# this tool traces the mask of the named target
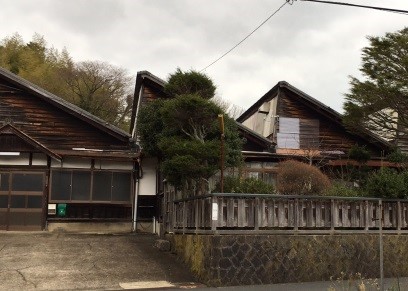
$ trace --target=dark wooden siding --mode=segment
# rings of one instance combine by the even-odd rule
[[[297,95],[287,90],[282,90],[279,96],[277,112],[280,117],[299,118],[300,122],[301,139],[306,136],[317,136],[316,133],[307,132],[307,124],[313,120],[318,120],[319,125],[318,140],[316,144],[318,145],[320,150],[324,150],[333,151],[338,150],[346,152],[354,145],[366,145],[373,155],[380,156],[381,150],[372,144],[368,144],[365,140],[348,132],[345,127],[344,127],[334,120],[326,115],[323,110],[317,107],[314,107]]]
[[[0,137],[0,151],[10,151],[11,148],[15,151],[23,151],[21,152],[27,151],[31,151],[35,149],[30,145],[25,142],[18,137],[14,135],[10,134],[1,134]]]
[[[163,99],[168,98],[163,92],[159,90],[149,86],[145,85],[143,88],[143,92],[142,96],[141,105],[142,106],[145,104],[157,99]]]
[[[37,141],[50,149],[66,150],[70,150],[74,147],[96,148],[108,150],[116,149],[119,150],[125,150],[129,147],[127,142],[121,141],[101,130],[65,111],[38,97],[15,88],[10,84],[2,80],[0,82],[0,125],[10,122],[17,128]]]

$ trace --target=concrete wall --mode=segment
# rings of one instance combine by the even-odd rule
[[[49,222],[47,226],[47,230],[51,232],[60,231],[66,232],[83,233],[127,233],[131,232],[132,228],[131,222]]]
[[[352,274],[361,273],[363,277],[370,278],[379,277],[379,237],[375,234],[360,234],[356,235],[225,235],[221,236],[203,235],[168,235],[167,237],[172,243],[172,248],[190,267],[196,276],[205,283],[214,286],[259,284],[315,281],[328,280],[341,277],[341,273]],[[386,277],[397,277],[408,276],[408,235],[384,235],[384,269]]]

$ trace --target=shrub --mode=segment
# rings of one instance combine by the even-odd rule
[[[254,178],[248,178],[241,180],[241,191],[244,193],[252,193],[271,194],[275,192],[275,191],[273,186],[266,183],[261,180]]]
[[[320,194],[325,191],[329,188],[331,184],[329,178],[324,174],[317,168],[313,166],[297,161],[291,160],[282,162],[278,164],[277,182],[277,190],[280,194],[291,195],[307,195]]]
[[[365,146],[360,146],[356,145],[352,147],[351,147],[348,153],[350,159],[351,159],[363,164],[367,162],[370,158],[371,157],[369,152],[366,148]]]
[[[408,188],[408,173],[406,172],[399,173],[395,171],[388,168],[383,168],[372,175],[368,178],[365,186],[365,190],[368,196],[378,197],[383,198],[406,198],[407,194],[406,192]]]
[[[346,185],[343,183],[334,183],[328,190],[328,191],[324,193],[325,195],[330,196],[349,197],[355,197],[364,196],[363,194],[364,192],[360,189],[354,187],[350,187]]]
[[[408,155],[404,153],[403,153],[398,149],[394,151],[387,156],[387,160],[391,162],[400,163],[407,163],[408,161]]]
[[[250,178],[242,179],[238,177],[231,177],[229,176],[224,178],[224,193],[236,193],[259,194],[273,194],[275,191],[274,187],[260,180],[254,178]],[[215,190],[216,192],[220,192],[220,184],[218,183]]]

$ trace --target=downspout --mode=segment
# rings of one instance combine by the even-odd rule
[[[134,207],[133,211],[132,224],[132,231],[136,233],[137,227],[137,212],[138,202],[137,204],[140,187],[140,178],[142,178],[141,171],[141,162],[140,158],[136,161],[137,165],[137,166],[134,177],[135,177],[135,187],[134,200],[133,207]],[[142,93],[144,89],[143,83],[140,88],[138,96],[138,100],[135,117],[134,124],[134,126],[132,130],[132,137],[137,143],[137,129],[136,131],[137,126],[137,122],[138,118],[139,110],[141,104],[142,94]]]
[[[138,202],[137,204],[140,187],[139,181],[142,176],[141,173],[142,170],[141,169],[140,159],[139,159],[135,162],[134,169],[134,177],[135,181],[134,186],[135,191],[134,194],[133,210],[132,225],[132,232],[136,232],[137,230],[137,212]]]

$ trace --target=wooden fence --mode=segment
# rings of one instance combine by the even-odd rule
[[[216,193],[183,199],[174,200],[174,192],[169,192],[164,195],[163,216],[165,229],[169,232],[180,233],[228,234],[237,233],[287,233],[291,234],[298,233],[334,233],[338,232],[345,233],[371,232],[375,233],[380,230],[393,233],[408,233],[408,200],[388,200],[372,198],[305,196],[272,195],[256,194]]]

